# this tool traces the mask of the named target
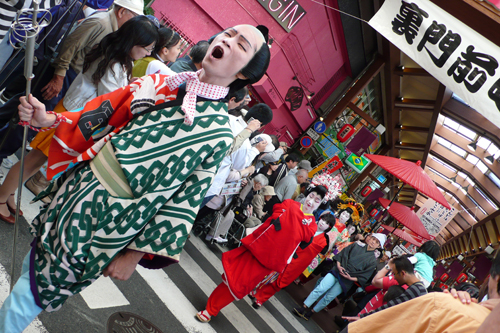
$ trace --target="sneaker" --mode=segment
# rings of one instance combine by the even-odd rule
[[[7,169],[10,169],[13,165],[14,164],[13,161],[8,158],[4,158],[2,162],[1,166]]]
[[[215,242],[223,244],[221,243],[227,243],[228,241],[228,240],[223,238],[219,236],[217,237],[215,237],[213,238]]]
[[[310,319],[313,314],[312,310],[308,309],[306,309],[306,310],[302,316],[302,318],[306,320],[307,322]]]
[[[255,299],[253,303],[252,304],[253,308],[255,309],[259,309],[262,305],[263,303],[260,301],[256,299]]]
[[[206,323],[210,321],[211,319],[211,315],[205,310],[201,311],[196,314],[197,319],[201,322]]]
[[[300,317],[303,317],[303,315],[306,309],[305,307],[301,306],[302,307],[298,307],[294,308],[292,312],[296,315]]]

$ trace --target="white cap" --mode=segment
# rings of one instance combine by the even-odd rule
[[[383,247],[387,239],[386,235],[384,234],[378,233],[374,233],[370,235],[378,239],[380,243],[380,246]]]
[[[114,4],[127,9],[139,15],[144,15],[143,9],[144,7],[144,1],[142,0],[114,0]]]
[[[392,256],[392,253],[389,251],[385,251],[385,255],[389,258],[393,257]]]
[[[267,142],[264,152],[267,153],[273,152],[275,149],[274,145],[272,144],[272,140],[270,136],[266,134],[260,134],[251,139],[251,144],[253,145],[259,142],[260,140],[257,138],[261,138]]]

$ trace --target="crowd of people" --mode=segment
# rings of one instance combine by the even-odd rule
[[[356,303],[335,322],[347,332],[393,331],[382,327],[419,313],[433,319],[419,321],[419,327],[437,327],[435,331],[461,324],[461,315],[477,315],[478,328],[499,299],[500,258],[494,260],[489,285],[489,301],[483,307],[467,301],[470,293],[453,291],[450,295],[427,295],[434,277],[433,269],[440,250],[436,241],[426,242],[414,256],[392,256],[386,248],[386,235],[380,233],[364,234],[358,225],[364,208],[352,200],[341,201],[334,189],[311,176],[312,164],[290,151],[286,144],[258,130],[273,120],[273,111],[267,104],[251,102],[248,86],[263,78],[271,59],[268,43],[268,30],[265,26],[237,25],[193,45],[185,56],[179,57],[184,44],[180,35],[154,18],[143,14],[143,0],[116,0],[108,10],[102,10],[102,4],[89,2],[85,15],[63,41],[50,68],[40,79],[41,83],[29,98],[15,96],[23,91],[22,85],[9,86],[2,95],[11,98],[2,108],[8,111],[14,102],[21,121],[29,124],[32,150],[25,156],[24,181],[36,174],[45,163],[47,181],[38,183],[37,198],[46,202],[32,224],[33,244],[23,263],[22,274],[0,310],[0,332],[22,332],[42,310],[50,312],[60,309],[69,297],[82,291],[102,275],[124,280],[130,277],[138,264],[151,269],[159,269],[182,260],[181,253],[192,229],[207,241],[233,246],[221,256],[224,270],[221,282],[208,298],[206,308],[194,315],[202,322],[208,322],[227,305],[248,295],[256,310],[279,291],[292,283],[303,285],[317,277],[315,287],[303,303],[290,311],[307,320],[336,300],[341,303]],[[0,220],[13,225],[20,166],[18,162],[11,167],[0,188]],[[456,320],[438,319],[433,314],[454,307]],[[5,158],[20,147],[22,141],[0,149],[0,157]]]

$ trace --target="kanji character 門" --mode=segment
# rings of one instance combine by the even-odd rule
[[[457,48],[461,42],[461,36],[452,32],[451,30],[442,38],[446,31],[446,26],[443,24],[439,24],[435,21],[433,21],[424,34],[417,48],[418,51],[420,51],[425,47],[427,52],[431,59],[437,67],[441,68],[446,62],[451,55]],[[439,58],[435,57],[429,50],[425,45],[427,41],[435,46],[441,38],[439,45],[439,49],[443,52]]]

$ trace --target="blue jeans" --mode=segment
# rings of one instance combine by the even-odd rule
[[[339,281],[330,273],[323,277],[319,282],[313,291],[309,295],[303,303],[309,308],[321,297],[321,298],[314,308],[313,307],[314,312],[318,312],[325,308],[332,300],[342,293],[342,288]]]
[[[29,265],[30,257],[30,251],[23,261],[21,276],[15,285],[11,293],[4,302],[0,311],[0,332],[5,333],[21,333],[31,323],[42,310],[36,303],[30,287]]]

